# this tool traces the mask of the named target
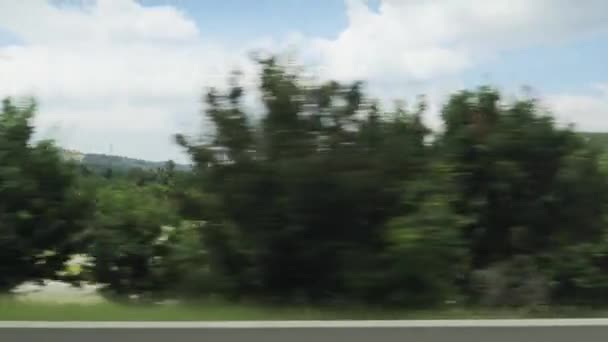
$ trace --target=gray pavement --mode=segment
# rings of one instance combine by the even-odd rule
[[[136,328],[103,326],[99,328],[90,325],[85,328],[65,327],[9,327],[0,325],[0,342],[24,341],[67,342],[132,342],[136,341],[157,342],[192,342],[196,341],[235,342],[239,341],[256,342],[281,342],[285,341],[298,342],[338,342],[342,341],[355,342],[479,342],[487,341],[492,342],[569,342],[573,341],[590,342],[608,342],[608,325],[591,324],[581,325],[546,325],[518,326],[514,325],[448,326],[415,325],[409,326],[388,326],[378,327],[366,326],[282,327],[238,327],[234,328],[224,327],[145,327],[141,326]]]

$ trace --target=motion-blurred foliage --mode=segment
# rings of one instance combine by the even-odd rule
[[[259,60],[259,83],[263,116],[248,112],[242,102],[245,94],[237,72],[230,77],[227,89],[210,89],[204,97],[204,114],[212,126],[212,137],[200,140],[177,134],[176,139],[194,161],[192,170],[179,169],[171,162],[161,167],[99,172],[65,163],[50,142],[30,143],[35,105],[17,106],[6,99],[0,121],[0,287],[7,290],[22,281],[54,276],[70,253],[86,253],[95,261],[77,277],[106,284],[106,292],[117,297],[133,295],[158,297],[218,295],[292,303],[334,303],[427,306],[450,302],[496,306],[605,303],[608,289],[606,205],[608,167],[600,149],[569,128],[559,128],[533,99],[523,98],[508,102],[489,86],[453,94],[442,108],[443,130],[434,133],[423,124],[424,98],[411,107],[399,105],[389,111],[364,94],[364,83],[312,82],[303,78],[297,69],[271,58]]]
[[[32,101],[17,103],[10,99],[5,99],[2,103],[0,118],[0,290],[8,290],[24,281],[35,280],[54,276],[55,272],[61,270],[71,254],[83,247],[81,237],[92,211],[92,203],[78,186],[76,167],[71,164],[63,162],[58,149],[49,141],[31,142],[33,131],[31,121],[36,110],[36,104]]]

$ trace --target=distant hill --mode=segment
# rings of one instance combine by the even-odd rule
[[[166,162],[159,162],[142,160],[138,159],[119,156],[100,154],[84,154],[81,163],[88,166],[96,168],[106,168],[110,167],[115,170],[124,171],[135,168],[140,168],[146,170],[156,169],[165,166]],[[183,171],[190,170],[190,166],[182,164],[175,164],[176,170]]]
[[[112,155],[88,153],[83,153],[76,151],[63,149],[62,151],[64,158],[76,161],[94,170],[105,170],[109,168],[116,171],[127,171],[131,169],[138,168],[146,170],[153,170],[165,166],[166,162],[149,161],[138,159]],[[175,163],[176,170],[181,171],[187,171],[191,169],[191,165],[179,164]]]

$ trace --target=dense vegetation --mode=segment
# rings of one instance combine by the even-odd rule
[[[82,159],[78,161],[83,165],[86,166],[89,171],[101,174],[105,174],[109,168],[115,173],[125,173],[132,169],[141,169],[147,171],[153,171],[166,166],[164,162],[157,162],[137,159],[119,156],[102,154],[87,153],[82,155]],[[190,169],[189,165],[175,164],[175,168],[180,171],[189,171]]]
[[[507,103],[490,87],[454,93],[442,108],[443,130],[434,133],[422,123],[426,107],[423,98],[411,108],[402,105],[388,111],[365,95],[362,83],[343,84],[335,82],[312,84],[295,70],[272,59],[260,60],[259,86],[265,113],[261,116],[246,112],[242,103],[244,92],[235,73],[226,90],[210,89],[204,98],[205,118],[214,125],[212,138],[200,140],[177,134],[176,141],[187,151],[195,165],[185,170],[170,162],[157,168],[127,168],[120,173],[63,160],[53,142],[30,143],[35,104],[18,105],[5,99],[0,117],[0,289],[7,290],[23,281],[50,278],[104,283],[106,294],[119,298],[135,294],[143,298],[220,295],[232,299],[253,299],[284,303],[377,304],[424,308],[453,301],[459,305],[519,306],[549,304],[600,305],[608,303],[608,163],[597,144],[567,128],[557,127],[548,113],[542,112],[534,99],[523,98]],[[86,254],[93,259],[79,275],[61,272],[69,255]]]

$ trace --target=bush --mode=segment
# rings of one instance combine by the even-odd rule
[[[477,270],[472,273],[472,281],[473,291],[479,303],[484,306],[535,307],[548,304],[549,298],[549,278],[543,274],[532,257],[528,256],[516,256],[511,259],[494,264],[485,269]]]

